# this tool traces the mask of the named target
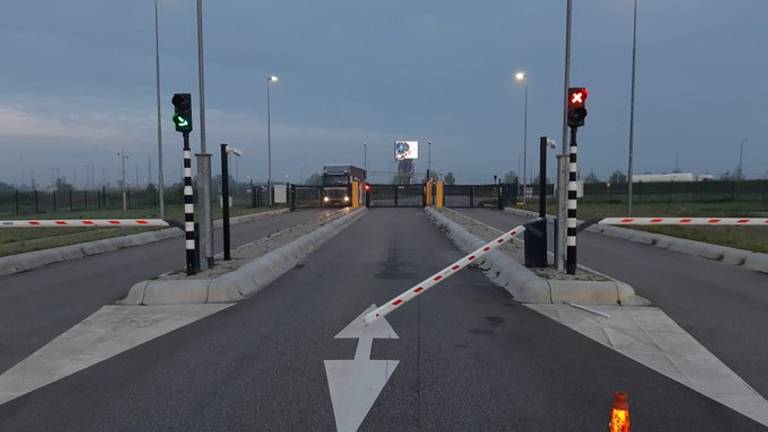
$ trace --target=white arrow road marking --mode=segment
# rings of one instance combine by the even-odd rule
[[[338,432],[356,432],[360,426],[400,361],[394,360],[370,360],[373,339],[399,339],[398,335],[383,317],[369,325],[364,324],[363,317],[377,308],[374,303],[334,337],[338,339],[346,338],[359,339],[354,360],[324,360],[331,399]]]
[[[696,391],[768,427],[768,402],[761,395],[658,308],[644,307],[589,306],[601,312],[609,314],[607,318],[573,308],[567,305],[526,304],[528,307]]]
[[[0,377],[0,405],[94,365],[139,345],[227,308],[233,304],[206,304],[202,305],[158,306],[105,306],[4,373]]]

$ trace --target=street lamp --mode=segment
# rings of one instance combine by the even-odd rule
[[[158,6],[158,0],[155,0],[154,5],[155,31],[155,61],[156,83],[157,124],[158,158],[158,185],[159,203],[160,217],[165,219],[164,192],[164,182],[163,159],[161,113],[160,65],[159,44],[159,29]],[[151,182],[151,173],[150,180]]]
[[[268,181],[267,183],[269,196],[268,201],[269,206],[273,205],[272,191],[271,193],[272,183],[272,167],[271,144],[271,112],[270,89],[271,85],[278,82],[279,78],[275,75],[269,74],[266,79],[267,103],[267,111],[268,116],[267,123],[268,152]]]
[[[522,201],[524,205],[526,202],[527,164],[527,137],[528,115],[528,76],[526,72],[516,72],[515,79],[519,82],[524,82],[525,87],[524,98],[524,114],[523,151],[523,171],[522,175],[523,181],[522,185],[523,187]]]
[[[748,138],[744,138],[741,142],[740,144],[739,161],[738,169],[737,178],[739,181],[743,179],[743,153],[744,145],[748,140]]]
[[[126,177],[125,160],[128,159],[128,155],[123,151],[117,153],[118,157],[120,157],[122,166],[121,171],[122,175],[121,186],[122,201],[123,207],[123,211],[127,210],[126,182]]]
[[[635,101],[636,62],[637,21],[637,0],[634,0],[633,35],[632,61],[631,74],[631,87],[630,110],[629,144],[628,161],[628,212],[628,216],[632,217],[633,195],[633,158],[634,136],[634,123]]]

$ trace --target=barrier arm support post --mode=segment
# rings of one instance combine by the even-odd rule
[[[195,234],[194,211],[194,195],[192,183],[191,156],[191,152],[189,142],[189,132],[183,132],[183,158],[184,180],[184,202],[185,224],[186,271],[188,276],[196,273],[195,261],[196,249]]]

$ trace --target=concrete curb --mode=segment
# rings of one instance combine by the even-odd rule
[[[364,214],[366,209],[362,208],[329,222],[317,229],[283,246],[261,256],[236,270],[212,279],[200,280],[159,280],[145,281],[135,284],[129,291],[126,297],[116,303],[123,305],[159,305],[182,304],[223,303],[240,301],[246,299],[267,286],[279,277],[294,267],[324,243],[332,238]]]
[[[491,281],[507,290],[518,301],[526,303],[557,303],[569,302],[596,305],[646,305],[647,301],[637,296],[632,287],[622,281],[575,281],[547,280],[539,277],[514,259],[501,251],[495,250],[490,252],[477,264]],[[463,251],[468,253],[482,247],[486,242],[436,210],[427,207],[426,213],[438,226],[446,231],[449,238]]]
[[[19,254],[0,257],[0,276],[27,271],[54,263],[63,262],[135,246],[143,245],[172,238],[184,237],[184,232],[176,228],[164,229],[75,244]],[[276,210],[245,215],[231,218],[230,224],[234,225],[250,222],[263,217],[277,215],[288,212],[288,209]],[[221,227],[222,221],[217,219],[214,223],[215,228]]]
[[[768,254],[691,240],[660,234],[607,225],[593,225],[585,230],[606,236],[640,243],[685,254],[722,262],[756,271],[768,273]],[[537,217],[537,213],[525,210],[510,208],[504,209],[518,216],[529,217]]]

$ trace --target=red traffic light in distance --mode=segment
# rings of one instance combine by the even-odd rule
[[[568,95],[568,103],[571,108],[576,108],[583,107],[588,96],[588,92],[587,88],[569,88]]]

